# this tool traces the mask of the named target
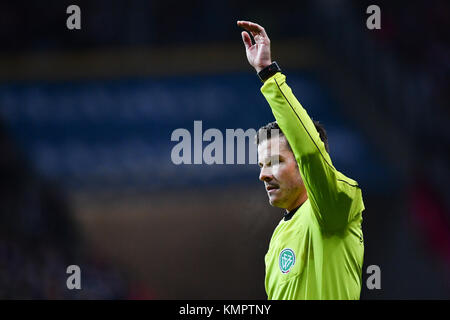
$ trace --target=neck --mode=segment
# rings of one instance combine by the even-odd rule
[[[307,194],[305,191],[303,194],[299,196],[293,204],[287,208],[286,209],[286,213],[288,213],[296,208],[301,206],[308,198]]]

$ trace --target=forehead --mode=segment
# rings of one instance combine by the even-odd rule
[[[269,139],[267,139],[261,142],[258,146],[258,153],[259,157],[266,156],[270,153],[277,153],[276,150],[271,150],[277,148],[277,144],[278,144],[278,148],[279,154],[283,154],[287,152],[291,152],[288,146],[287,139],[283,136],[279,137],[273,137]]]

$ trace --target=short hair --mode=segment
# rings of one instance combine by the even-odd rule
[[[279,131],[279,136],[285,136],[283,132],[276,121],[273,121],[264,126],[259,129],[256,138],[257,146],[261,142],[267,139],[271,139],[271,130],[274,129],[278,129]],[[325,129],[322,124],[317,121],[313,120],[316,129],[319,134],[320,138],[324,144],[326,151],[329,152],[329,148],[327,134]],[[288,142],[286,138],[287,145],[288,143],[289,148],[291,148]]]

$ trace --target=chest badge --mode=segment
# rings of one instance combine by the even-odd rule
[[[293,250],[288,248],[282,250],[279,256],[279,265],[280,269],[283,274],[286,274],[290,272],[295,263],[295,254]]]

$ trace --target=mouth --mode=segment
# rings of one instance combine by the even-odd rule
[[[279,189],[279,187],[274,185],[268,185],[266,186],[266,190],[268,193],[272,193]]]

